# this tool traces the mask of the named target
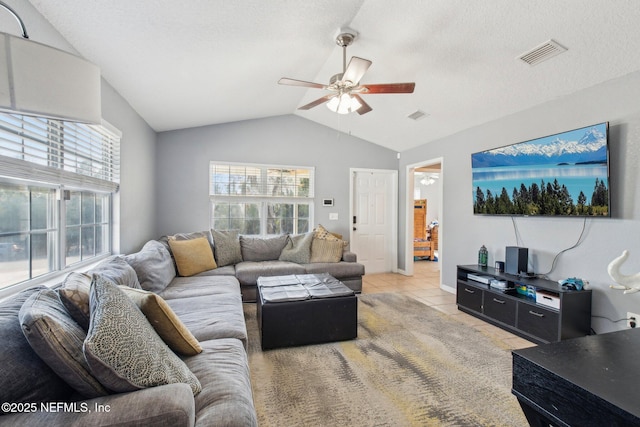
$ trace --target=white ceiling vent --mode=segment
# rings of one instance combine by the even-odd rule
[[[408,118],[413,120],[416,121],[428,116],[428,114],[422,111],[418,110],[415,111],[415,112],[407,116]]]
[[[551,39],[529,51],[524,53],[517,58],[532,66],[536,65],[557,55],[566,51],[567,49]]]

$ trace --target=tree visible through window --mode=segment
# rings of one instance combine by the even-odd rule
[[[31,280],[65,268],[79,262],[110,253],[112,228],[111,210],[112,196],[119,187],[119,155],[120,133],[108,125],[98,126],[12,114],[0,114],[0,289]]]
[[[276,166],[251,164],[250,165],[210,162],[210,183],[211,227],[220,230],[238,230],[241,234],[256,235],[298,234],[310,231],[312,225],[313,189],[314,169],[310,167]]]

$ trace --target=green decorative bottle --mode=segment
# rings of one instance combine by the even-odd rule
[[[479,251],[478,256],[478,265],[481,267],[486,268],[488,264],[488,251],[484,244],[482,246]]]

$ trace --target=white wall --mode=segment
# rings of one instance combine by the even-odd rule
[[[560,256],[555,269],[549,276],[552,281],[576,276],[590,280],[593,290],[592,313],[616,320],[626,317],[626,312],[640,309],[640,294],[624,295],[608,288],[612,282],[607,273],[607,264],[627,248],[631,254],[623,268],[623,273],[628,274],[640,271],[640,180],[638,173],[640,149],[640,72],[629,75],[462,132],[402,153],[400,164],[400,230],[404,230],[406,198],[405,171],[408,158],[412,164],[437,157],[444,158],[443,183],[443,212],[441,238],[443,285],[456,288],[456,264],[476,264],[478,248],[483,244],[489,249],[489,263],[504,259],[505,246],[517,244],[511,217],[473,216],[470,153],[527,140],[604,121],[610,121],[611,181],[612,209],[614,218],[589,218],[581,246]],[[581,232],[583,220],[576,218],[533,218],[515,217],[521,247],[529,247],[530,269],[538,273],[549,272],[554,256],[559,252],[575,244]],[[598,333],[624,328],[625,322],[615,323],[595,317],[591,324]],[[399,250],[404,253],[405,238],[401,235]],[[399,253],[399,265],[404,265],[404,254]],[[428,119],[437,120],[437,115]]]
[[[154,237],[155,221],[154,179],[155,173],[155,148],[156,134],[148,125],[114,89],[103,78],[101,87],[102,93],[102,117],[121,131],[123,135],[121,142],[121,189],[117,197],[115,217],[119,219],[120,229],[115,238],[115,252],[128,253],[139,249],[145,241]],[[24,22],[31,40],[58,48],[74,54],[79,54],[50,23],[25,0],[5,1],[21,18]],[[8,12],[1,10],[0,15],[0,27],[3,31],[16,35],[21,35],[18,23]]]
[[[321,224],[330,230],[349,236],[349,168],[397,169],[398,161],[395,152],[385,148],[331,129],[294,115],[287,115],[269,118],[230,123],[159,133],[156,182],[158,222],[156,228],[157,235],[210,229],[209,219],[208,176],[209,161],[220,161],[286,165],[315,166],[315,224]],[[334,207],[323,207],[320,201],[325,198],[334,198]],[[329,221],[329,213],[338,213],[339,221]]]

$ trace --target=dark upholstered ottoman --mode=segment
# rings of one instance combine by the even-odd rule
[[[328,274],[306,274],[285,276],[261,277],[257,280],[258,289],[257,316],[263,350],[283,347],[304,345],[353,339],[357,337],[357,298],[352,290]]]

